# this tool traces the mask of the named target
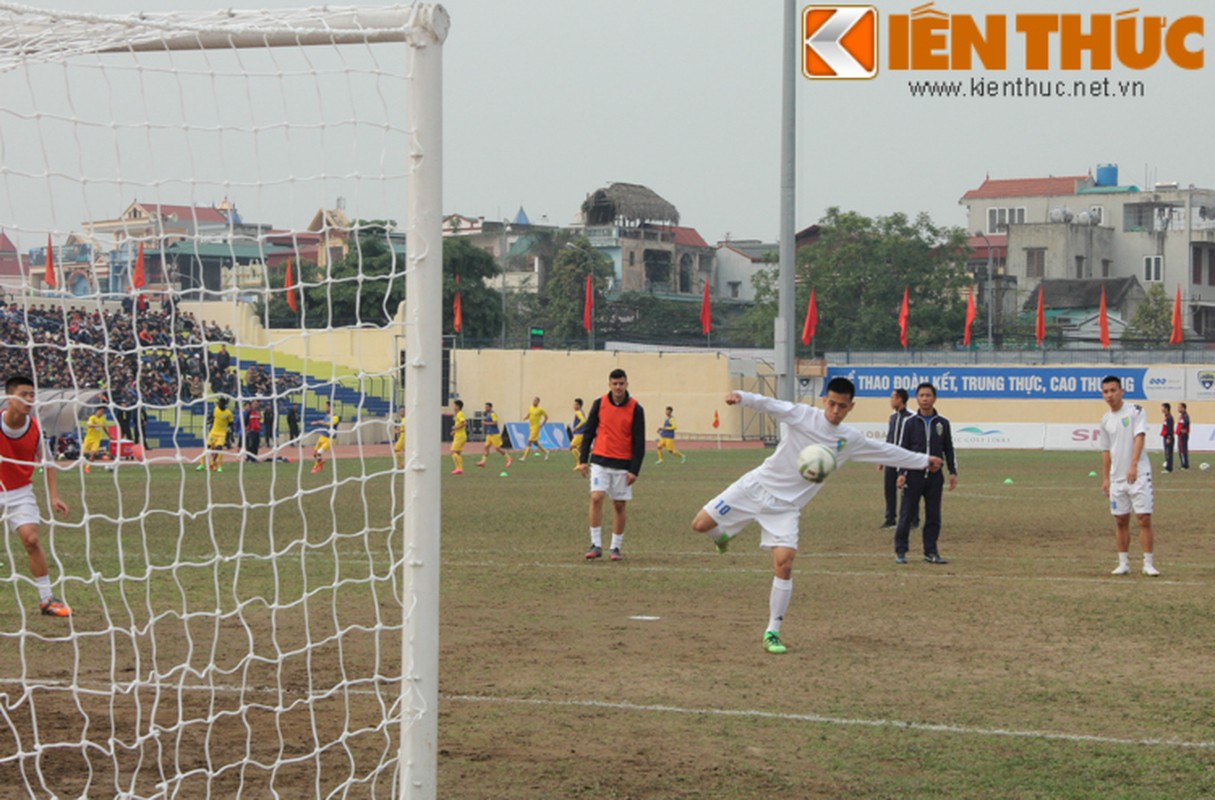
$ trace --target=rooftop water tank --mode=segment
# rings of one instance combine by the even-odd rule
[[[1096,170],[1096,178],[1095,182],[1097,186],[1106,187],[1116,187],[1118,184],[1118,166],[1115,164],[1099,164]]]

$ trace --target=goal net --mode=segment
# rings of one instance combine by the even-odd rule
[[[0,481],[19,482],[20,466],[31,466],[38,521],[34,537],[13,491],[0,492],[5,518],[0,562],[0,783],[25,797],[434,797],[437,726],[441,236],[440,55],[448,20],[441,6],[109,16],[46,11],[0,2],[0,379],[30,377],[44,446],[24,461],[15,449],[0,460]],[[68,513],[54,513],[55,491]]]

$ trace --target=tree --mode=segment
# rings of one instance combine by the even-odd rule
[[[546,336],[558,341],[585,339],[587,335],[583,325],[587,275],[591,275],[595,298],[594,323],[597,330],[601,327],[606,316],[603,294],[615,272],[611,261],[593,247],[586,238],[578,238],[565,245],[557,255],[550,275],[540,293],[537,311],[540,317],[537,321],[546,331]]]
[[[467,237],[454,236],[443,239],[443,330],[444,334],[453,332],[453,302],[456,289],[455,278],[459,275],[462,312],[462,335],[465,339],[480,340],[492,339],[500,333],[502,321],[502,294],[486,283],[500,272],[491,254],[473,245]]]
[[[812,286],[816,291],[819,320],[814,343],[815,349],[887,349],[900,348],[898,316],[904,290],[908,287],[910,308],[909,347],[949,346],[962,336],[966,308],[965,289],[970,279],[965,271],[966,233],[962,229],[937,227],[925,213],[911,221],[902,213],[872,218],[832,207],[820,222],[820,239],[797,253],[795,328],[799,329]],[[746,327],[757,343],[769,345],[773,342],[773,325],[777,312],[777,277],[775,268],[757,273],[752,282],[756,289],[756,306],[747,316]]]
[[[1166,346],[1169,342],[1172,331],[1172,303],[1161,283],[1152,283],[1147,290],[1145,298],[1138,306],[1122,336],[1123,346],[1138,346],[1149,347]]]

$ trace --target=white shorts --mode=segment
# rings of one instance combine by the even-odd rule
[[[2,510],[3,517],[7,522],[10,530],[16,532],[18,528],[28,524],[38,524],[40,520],[39,507],[31,484],[12,491],[0,492],[0,506]]]
[[[632,499],[632,488],[627,479],[628,474],[627,470],[611,468],[592,463],[590,467],[590,489],[591,493],[604,492],[612,501],[628,501]]]
[[[761,547],[770,550],[776,547],[798,549],[800,508],[773,496],[749,474],[743,476],[704,506],[704,510],[714,519],[721,531],[734,536],[754,519],[761,527]]]
[[[1137,514],[1151,514],[1153,510],[1153,498],[1151,478],[1150,474],[1139,477],[1135,484],[1128,484],[1125,479],[1112,480],[1110,484],[1110,492],[1109,497],[1111,514],[1117,516],[1127,516],[1133,511]]]

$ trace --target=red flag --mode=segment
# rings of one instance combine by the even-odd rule
[[[1174,305],[1172,315],[1172,330],[1169,343],[1172,345],[1183,344],[1184,338],[1182,327],[1182,320],[1181,301],[1180,286],[1178,285],[1176,292]]]
[[[712,425],[715,429],[720,427],[720,421],[718,412],[715,409],[714,416]]]
[[[455,278],[456,289],[453,301],[453,329],[455,333],[461,333],[462,329],[462,304],[461,295],[459,289],[459,278],[458,274]]]
[[[1036,321],[1035,333],[1038,346],[1040,347],[1045,339],[1046,333],[1044,310],[1044,280],[1039,286],[1039,292]]]
[[[700,321],[702,329],[702,333],[707,336],[711,332],[712,326],[711,306],[710,299],[709,286],[707,278],[704,283],[704,287],[700,317]]]
[[[905,287],[905,290],[899,315],[900,337],[901,344],[905,349],[908,344],[909,301],[909,287]]]
[[[815,289],[812,288],[808,304],[807,311],[802,332],[801,340],[804,345],[809,345],[815,335],[818,319],[818,314],[816,304]]]
[[[968,300],[965,321],[964,346],[969,347],[971,343],[971,329],[976,317],[976,307],[973,292],[973,286],[968,288]]]
[[[56,289],[57,285],[54,266],[54,259],[53,248],[50,234],[48,232],[47,253],[45,275],[44,279],[47,285],[52,289]]]
[[[132,276],[132,284],[135,289],[142,289],[146,284],[145,272],[144,244],[141,242],[138,248],[138,252]]]
[[[1101,344],[1107,349],[1110,345],[1110,337],[1108,320],[1106,295],[1104,286],[1102,286],[1099,311],[1099,334]]]
[[[296,290],[296,283],[294,277],[292,260],[288,258],[287,262],[284,286],[287,292],[286,301],[289,307],[293,313],[299,313],[299,303]]]
[[[584,312],[583,324],[586,332],[591,333],[593,328],[593,317],[594,295],[592,275],[588,274],[586,278],[585,289]]]

